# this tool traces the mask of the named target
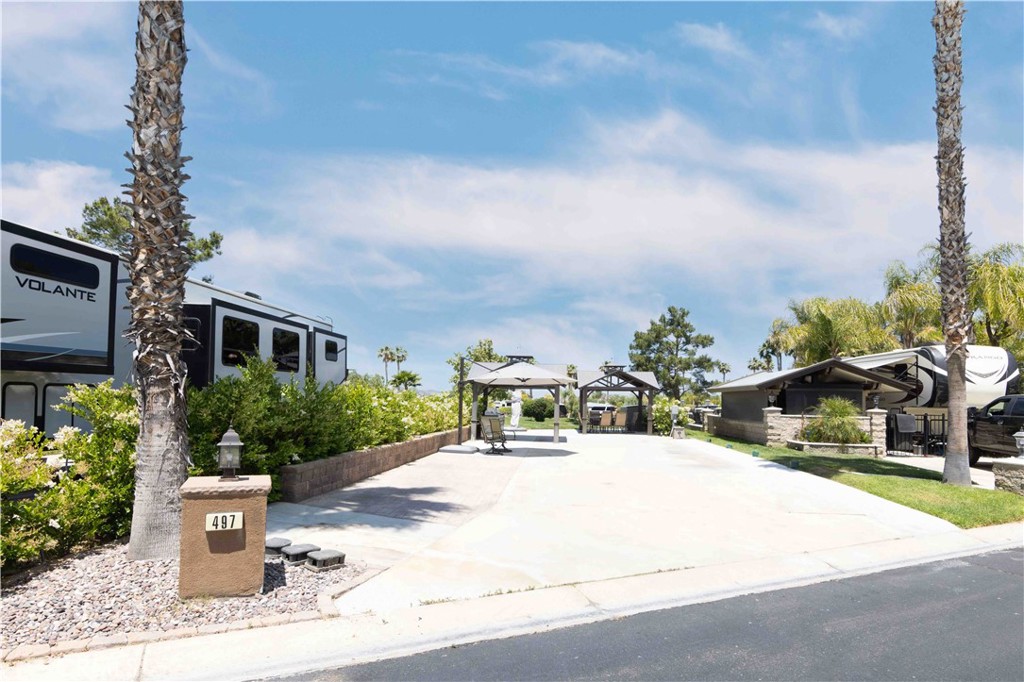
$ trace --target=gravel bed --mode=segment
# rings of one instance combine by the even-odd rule
[[[62,559],[42,569],[36,569],[11,581],[5,580],[0,602],[3,648],[10,650],[21,644],[52,644],[62,641],[133,632],[159,631],[233,622],[253,618],[317,609],[317,594],[330,586],[352,581],[365,570],[365,566],[347,564],[341,568],[317,573],[298,566],[287,566],[278,559],[266,558],[263,593],[252,597],[210,598],[182,601],[178,596],[178,560],[128,561],[126,544],[113,544]]]

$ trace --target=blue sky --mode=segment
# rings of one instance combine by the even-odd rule
[[[492,338],[499,352],[533,354],[539,361],[591,368],[608,359],[626,362],[632,334],[671,305],[687,307],[698,330],[715,335],[713,353],[739,376],[789,299],[818,295],[879,298],[884,267],[894,258],[916,261],[919,248],[936,237],[931,3],[403,4],[186,2],[185,12],[190,59],[185,73],[187,194],[197,233],[216,229],[226,235],[225,254],[196,270],[228,288],[261,292],[265,299],[330,318],[349,337],[351,369],[382,372],[375,350],[385,344],[408,349],[406,368],[422,374],[425,388],[444,389],[450,371],[443,360],[481,338]],[[2,3],[2,172],[4,218],[51,231],[78,224],[84,203],[120,192],[130,139],[124,106],[134,77],[134,3]],[[977,246],[1024,239],[1023,4],[970,2],[965,29],[965,127],[968,227]]]

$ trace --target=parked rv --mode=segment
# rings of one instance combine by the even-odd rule
[[[945,345],[931,345],[851,358],[842,358],[843,362],[887,376],[914,386],[916,391],[904,394],[882,394],[880,408],[903,408],[908,412],[922,414],[929,410],[916,408],[945,408],[948,402],[948,384]],[[1002,348],[978,345],[967,345],[966,394],[968,406],[980,407],[1000,396],[1016,392],[1021,378],[1017,361],[1012,354]]]
[[[2,373],[0,416],[21,419],[49,433],[75,421],[71,414],[54,409],[70,385],[77,383],[95,384],[112,377],[118,385],[130,380],[133,346],[121,336],[131,320],[126,292],[129,279],[125,262],[114,252],[64,237],[3,221],[0,242],[3,321],[0,330],[0,366]],[[331,322],[276,306],[250,293],[242,294],[189,278],[185,290],[185,323],[195,341],[187,344],[182,353],[192,385],[205,386],[216,378],[240,374],[239,366],[246,354],[274,360],[280,380],[304,376],[309,366],[319,381],[341,383],[347,376],[347,337],[334,331]]]

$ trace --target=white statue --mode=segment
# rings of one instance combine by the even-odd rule
[[[521,414],[522,402],[521,394],[517,391],[513,391],[511,399],[511,418],[510,422],[512,427],[518,427]]]

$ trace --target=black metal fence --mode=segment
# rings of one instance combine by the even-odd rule
[[[947,429],[947,419],[945,414],[924,415],[895,414],[891,413],[887,415],[886,428],[886,445],[888,451],[904,452],[917,454],[944,455]]]

